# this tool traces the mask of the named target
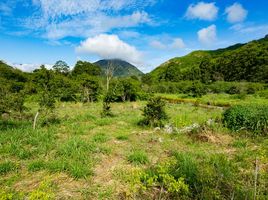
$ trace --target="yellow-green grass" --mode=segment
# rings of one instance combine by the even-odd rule
[[[4,197],[9,195],[19,199],[42,196],[51,198],[90,199],[101,199],[136,198],[138,191],[135,182],[135,174],[141,170],[170,158],[171,152],[181,152],[198,157],[207,157],[219,154],[225,155],[241,168],[241,175],[251,176],[255,169],[254,163],[257,156],[262,170],[265,170],[268,154],[268,138],[253,138],[230,132],[220,125],[216,125],[213,129],[199,138],[188,134],[168,134],[163,131],[137,126],[138,122],[142,119],[142,109],[147,102],[126,103],[112,103],[112,110],[116,117],[108,118],[101,118],[102,104],[98,103],[87,104],[63,103],[57,104],[56,112],[61,122],[49,126],[41,127],[39,122],[36,130],[32,130],[32,121],[20,123],[15,127],[11,126],[1,130],[0,137],[0,195]],[[167,104],[166,109],[169,116],[169,123],[179,128],[195,123],[204,124],[210,119],[220,118],[222,111],[218,109],[207,109],[185,104]],[[32,108],[31,112],[36,113],[36,105],[30,102],[27,107]],[[254,183],[247,183],[251,188]]]
[[[208,105],[222,107],[229,107],[235,105],[242,104],[246,104],[244,105],[255,103],[253,104],[258,104],[262,105],[264,104],[268,104],[267,98],[263,97],[258,96],[260,95],[252,95],[238,94],[232,95],[221,93],[223,94],[208,94],[203,96],[199,98],[190,97],[184,94],[157,94],[155,95],[160,96],[168,100],[177,100],[178,103],[186,103],[198,105],[198,104],[203,105]]]

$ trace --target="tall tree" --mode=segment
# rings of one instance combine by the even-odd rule
[[[70,70],[70,68],[67,63],[61,60],[60,60],[56,62],[52,68],[55,72],[63,74],[68,74]]]
[[[72,75],[77,76],[77,75],[86,74],[92,76],[100,76],[102,73],[102,71],[100,67],[89,62],[83,61],[78,61],[75,66],[72,72]]]

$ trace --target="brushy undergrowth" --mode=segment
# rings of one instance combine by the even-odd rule
[[[156,199],[233,199],[253,199],[256,194],[254,194],[254,175],[250,172],[243,172],[243,176],[235,163],[224,154],[215,154],[211,155],[187,153],[173,152],[171,158],[167,161],[158,163],[143,170],[134,171],[131,175],[128,180],[133,187],[135,186],[135,191],[140,198],[149,199],[147,198]],[[261,199],[266,197],[266,192],[265,188],[260,186],[260,182],[258,182],[258,197]]]
[[[267,134],[268,130],[268,106],[260,105],[238,105],[230,108],[226,110],[223,114],[223,121],[226,126],[233,131],[237,131],[244,130],[252,132],[258,134]]]

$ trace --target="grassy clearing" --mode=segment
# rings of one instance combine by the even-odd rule
[[[199,98],[190,97],[184,94],[158,94],[158,96],[159,96],[170,99],[177,99],[182,101],[183,102],[193,104],[203,104],[207,105],[229,107],[229,106],[245,104],[245,105],[249,105],[253,103],[262,105],[267,104],[267,97],[260,94],[248,95],[240,94],[236,94],[232,95],[223,93],[224,94],[208,94],[203,96]]]
[[[143,173],[163,177],[156,166],[161,166],[165,163],[175,162],[174,166],[177,170],[177,175],[167,172],[165,178],[177,186],[186,198],[189,193],[202,191],[203,198],[213,192],[222,197],[222,193],[230,195],[234,192],[229,190],[233,185],[241,187],[240,192],[248,195],[249,200],[254,194],[254,179],[255,163],[257,157],[259,167],[257,189],[259,197],[266,198],[268,194],[264,192],[267,187],[268,153],[268,137],[251,137],[247,134],[232,132],[221,126],[216,124],[211,128],[200,133],[178,134],[168,134],[163,131],[138,126],[137,124],[142,117],[142,110],[146,102],[135,102],[131,103],[112,103],[112,110],[116,117],[108,118],[101,118],[100,113],[102,109],[102,103],[82,104],[63,103],[57,105],[57,113],[61,123],[43,127],[38,126],[37,130],[33,131],[31,122],[25,122],[21,123],[15,122],[16,126],[8,125],[1,129],[0,138],[0,193],[2,198],[11,196],[15,199],[46,197],[50,199],[56,198],[87,199],[152,199],[161,197],[174,200],[174,196],[166,196],[165,190],[177,193],[173,186],[165,184],[159,180],[144,178]],[[181,128],[195,123],[204,124],[210,119],[221,119],[222,109],[207,109],[187,104],[167,104],[166,110],[170,118],[169,122],[175,126]],[[213,180],[218,184],[216,190],[207,192],[205,187],[214,184]],[[239,199],[238,189],[234,195]],[[33,114],[35,106],[30,104]],[[163,185],[163,190],[159,190],[159,186]],[[232,179],[237,178],[238,183]],[[178,180],[178,176],[184,178]]]

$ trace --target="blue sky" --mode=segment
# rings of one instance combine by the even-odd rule
[[[225,47],[237,43],[245,42],[263,37],[268,33],[268,1],[264,0],[240,0],[236,1],[230,0],[204,1],[186,0],[182,1],[174,0],[0,0],[0,59],[21,69],[29,71],[43,64],[51,66],[58,60],[65,60],[71,67],[79,60],[86,60],[92,62],[105,58],[121,58],[137,66],[146,73],[172,57],[181,56],[198,49],[215,49]]]

